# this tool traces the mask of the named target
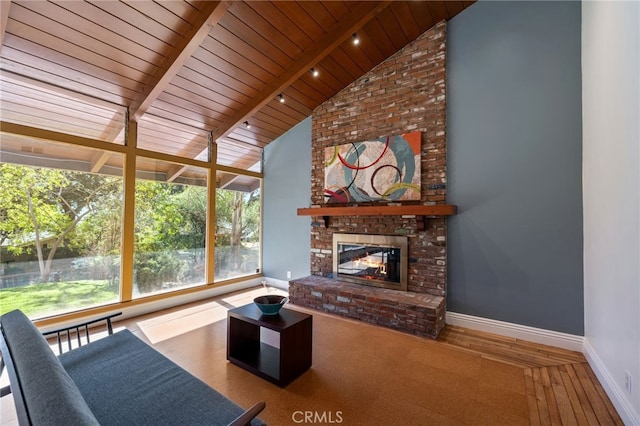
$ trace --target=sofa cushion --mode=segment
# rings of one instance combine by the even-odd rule
[[[25,404],[31,423],[35,425],[100,425],[97,421],[72,378],[68,375],[40,332],[28,318],[19,310],[15,310],[0,316],[0,322],[5,340],[10,353],[14,368],[19,379]],[[12,383],[12,392],[17,393],[16,384]]]
[[[126,329],[61,355],[59,359],[75,382],[100,423],[104,425],[205,425],[210,426],[227,424],[243,413],[243,409],[145,343]],[[254,419],[251,425],[263,425],[260,420]]]

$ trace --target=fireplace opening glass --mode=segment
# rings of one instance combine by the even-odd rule
[[[406,290],[406,267],[407,259],[406,254],[407,246],[406,237],[375,235],[349,234],[334,234],[334,277],[338,279],[362,284],[401,290]]]

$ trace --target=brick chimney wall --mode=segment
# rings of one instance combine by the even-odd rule
[[[331,146],[417,131],[422,133],[421,170],[421,205],[444,204],[446,199],[446,75],[445,71],[446,51],[446,22],[442,21],[316,109],[312,116],[312,136],[311,205],[324,206],[324,149]],[[429,218],[425,230],[419,231],[414,216],[363,216],[343,217],[330,217],[326,229],[323,217],[313,217],[311,235],[311,274],[328,277],[332,272],[332,236],[334,232],[396,235],[407,235],[409,239],[408,291],[445,297],[447,260],[446,253],[447,234],[445,218]]]

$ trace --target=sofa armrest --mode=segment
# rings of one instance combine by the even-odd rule
[[[266,405],[264,401],[260,401],[250,408],[248,409],[242,414],[230,423],[229,422],[229,426],[246,426],[250,424],[251,420],[257,416],[265,407]]]

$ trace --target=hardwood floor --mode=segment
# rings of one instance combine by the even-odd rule
[[[439,340],[430,340],[384,328],[287,304],[287,308],[313,314],[313,354],[312,367],[286,387],[280,388],[228,362],[226,356],[227,310],[248,303],[266,291],[260,287],[218,297],[114,323],[116,331],[126,327],[166,356],[241,406],[247,407],[260,400],[265,400],[268,407],[258,416],[269,425],[296,425],[310,414],[317,424],[368,425],[470,425],[474,426],[561,425],[622,425],[621,421],[582,354],[448,325]],[[1,426],[16,424],[10,397],[4,397],[0,406]],[[271,293],[286,294],[272,288]]]
[[[582,354],[578,352],[537,344],[516,339],[447,325],[438,341],[464,351],[477,354],[482,357],[522,368],[525,379],[525,385],[531,425],[623,425],[622,421],[610,401],[604,390]]]

